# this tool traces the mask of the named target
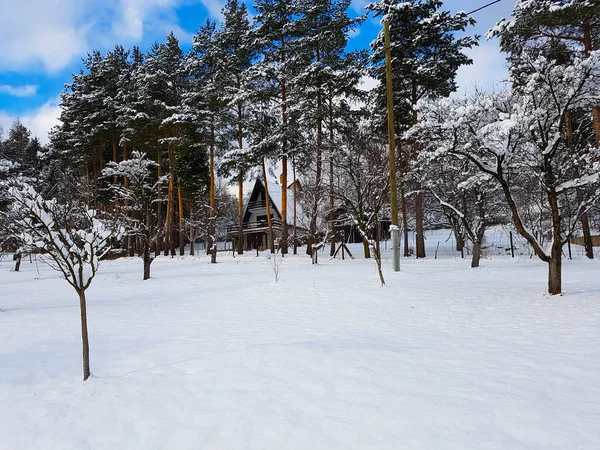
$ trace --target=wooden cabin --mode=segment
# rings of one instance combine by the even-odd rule
[[[263,182],[259,179],[257,179],[252,190],[244,209],[243,221],[244,250],[256,249],[263,250],[270,248],[266,207],[266,192]],[[280,238],[282,228],[281,213],[282,185],[272,182],[268,182],[269,198],[269,207],[276,247]],[[293,235],[294,183],[288,185],[287,200],[287,219],[290,244]],[[228,227],[228,236],[235,241],[238,237],[238,224]],[[300,207],[297,203],[297,217],[300,213]],[[296,185],[296,191],[298,191],[298,185]]]

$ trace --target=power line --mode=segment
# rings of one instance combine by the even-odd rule
[[[503,0],[496,0],[483,6],[479,8],[467,13],[467,15],[470,15],[477,12],[482,10],[499,2]]]

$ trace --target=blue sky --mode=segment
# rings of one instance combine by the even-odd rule
[[[0,92],[0,125],[6,131],[17,117],[45,143],[47,131],[57,123],[59,96],[64,84],[70,82],[72,72],[78,72],[81,67],[81,58],[93,49],[108,51],[118,43],[127,47],[138,45],[146,51],[153,42],[162,40],[173,29],[184,48],[188,48],[194,33],[208,17],[219,20],[223,1],[207,0],[0,0]],[[475,64],[460,70],[458,77],[459,92],[469,91],[476,85],[489,89],[506,77],[505,63],[496,42],[482,40],[479,47],[469,52]],[[504,0],[474,15],[478,23],[469,32],[482,35],[501,18],[509,16],[515,0]],[[350,43],[351,48],[366,48],[378,31],[378,19],[366,21]],[[470,11],[487,3],[491,0],[446,0],[443,7],[452,11]],[[353,0],[351,14],[363,13],[367,0]]]

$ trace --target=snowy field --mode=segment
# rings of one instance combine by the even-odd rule
[[[330,260],[322,253],[319,266],[313,267],[306,256],[286,257],[281,264],[280,282],[275,283],[271,259],[249,252],[241,258],[219,253],[219,265],[210,265],[205,257],[159,258],[152,264],[153,279],[143,282],[141,260],[133,258],[104,263],[88,294],[92,379],[81,382],[81,345],[78,301],[75,292],[53,271],[24,259],[21,273],[12,272],[13,261],[0,262],[0,449],[8,449],[466,449],[600,449],[600,261],[564,260],[563,296],[545,296],[547,265],[526,256],[484,258],[480,269],[469,269],[470,260],[456,258],[447,242],[433,260],[436,239],[428,239],[429,256],[427,260],[403,259],[401,273],[392,273],[388,258],[384,263],[387,286],[379,287],[373,260]]]

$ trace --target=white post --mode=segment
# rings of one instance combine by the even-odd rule
[[[400,231],[399,227],[395,225],[391,225],[390,230],[392,241],[392,255],[393,271],[397,272],[400,271]]]

